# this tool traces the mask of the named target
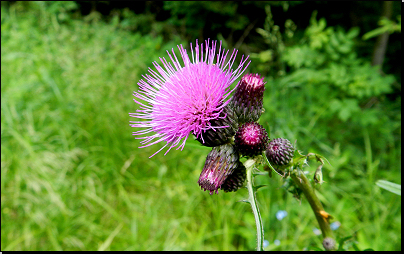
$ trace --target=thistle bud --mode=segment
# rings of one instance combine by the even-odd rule
[[[210,125],[218,128],[211,128],[203,132],[200,136],[196,138],[202,145],[210,147],[220,146],[228,142],[234,135],[236,131],[237,126],[237,122],[234,114],[232,109],[231,111],[229,105],[226,105],[223,109],[218,118],[210,120]]]
[[[226,192],[234,192],[241,188],[243,185],[246,179],[246,169],[244,165],[240,162],[239,161],[238,165],[232,174],[228,176],[224,183],[222,184],[220,188]]]
[[[264,127],[255,122],[249,122],[242,125],[238,130],[235,136],[235,145],[238,151],[243,155],[252,157],[261,154],[267,148],[268,144],[268,139],[269,141],[268,135]]]
[[[210,194],[214,192],[218,193],[218,190],[222,185],[228,177],[228,176],[232,174],[239,165],[239,156],[233,146],[229,144],[225,144],[220,146],[214,147],[207,157],[205,163],[204,167],[201,173],[199,178],[198,183],[204,191],[209,190]]]
[[[263,104],[263,96],[265,88],[265,82],[263,81],[264,77],[261,78],[259,74],[248,74],[243,76],[237,87],[234,95],[232,99],[232,105],[237,118],[239,123],[252,122],[257,121],[262,114]]]
[[[270,141],[265,153],[267,158],[269,162],[279,166],[288,164],[291,160],[293,157],[294,149],[289,140],[281,138],[278,138],[271,141]]]

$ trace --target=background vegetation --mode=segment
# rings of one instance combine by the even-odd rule
[[[258,72],[266,76],[267,82],[264,101],[265,113],[260,120],[273,137],[281,137],[297,141],[298,150],[323,154],[332,163],[323,169],[325,182],[317,192],[326,209],[341,226],[334,232],[339,240],[352,235],[344,245],[344,249],[401,250],[401,198],[380,188],[374,182],[381,179],[401,184],[401,3],[365,2],[120,2],[96,2],[1,2],[1,250],[253,250],[255,246],[255,228],[253,216],[248,205],[240,202],[247,194],[247,190],[210,196],[199,189],[197,181],[209,149],[190,139],[183,151],[170,151],[165,157],[162,152],[148,159],[160,146],[138,149],[139,143],[131,135],[129,112],[136,112],[137,104],[132,101],[132,91],[137,89],[137,83],[148,67],[168,50],[181,43],[187,46],[196,39],[221,39],[227,48],[239,48],[239,55],[250,55],[253,60],[247,72]],[[282,178],[257,176],[256,183],[269,185],[257,193],[264,223],[265,237],[269,244],[265,250],[293,250],[314,249],[321,246],[321,237],[316,234],[316,220],[306,201],[299,202],[285,190]],[[388,40],[381,64],[373,54],[387,30]],[[275,215],[283,209],[288,215],[280,220]],[[314,170],[316,166],[313,161],[307,170]]]

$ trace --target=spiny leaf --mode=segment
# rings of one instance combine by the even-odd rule
[[[320,186],[324,181],[323,182],[322,168],[323,164],[319,165],[314,175],[314,179],[313,177],[315,183],[320,183]]]
[[[301,154],[301,151],[297,150],[295,150],[293,159],[292,160],[290,163],[291,164],[294,166],[299,166],[297,165],[303,164],[305,163],[307,158],[306,157],[308,156]]]

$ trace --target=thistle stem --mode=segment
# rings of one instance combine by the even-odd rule
[[[329,214],[325,212],[323,207],[320,201],[316,195],[314,189],[309,181],[305,175],[300,171],[295,170],[291,173],[291,177],[298,187],[302,190],[308,201],[315,215],[318,222],[324,238],[328,237],[333,238],[333,234],[328,220]]]
[[[247,174],[247,186],[249,197],[248,196],[248,201],[251,205],[255,220],[256,224],[257,236],[257,251],[263,251],[263,245],[264,235],[262,221],[259,210],[256,200],[255,192],[253,188],[253,179],[252,172],[254,167],[255,161],[256,160],[250,159],[243,163],[246,168]]]

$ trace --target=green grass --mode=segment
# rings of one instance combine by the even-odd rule
[[[121,30],[114,23],[106,24],[95,19],[91,21],[73,20],[62,22],[41,3],[28,4],[18,3],[8,10],[2,6],[1,13],[1,251],[12,250],[253,250],[255,246],[255,225],[250,206],[239,201],[248,196],[245,188],[235,193],[222,193],[212,196],[200,190],[197,181],[209,149],[203,148],[195,141],[189,140],[183,151],[170,151],[165,157],[162,152],[148,159],[160,146],[138,149],[139,141],[133,138],[128,112],[135,112],[137,105],[133,100],[132,92],[137,89],[137,82],[157,58],[166,55],[165,50],[180,44],[180,40],[164,44],[161,37],[146,36]],[[272,114],[262,118],[261,122],[276,137],[281,136],[298,141],[298,148],[307,152],[313,143],[322,148],[319,152],[328,158],[333,166],[324,169],[324,183],[318,194],[325,207],[342,225],[335,233],[339,238],[354,235],[360,249],[401,250],[401,198],[378,187],[372,181],[379,179],[377,161],[380,155],[372,154],[372,141],[362,134],[364,157],[367,163],[364,168],[349,168],[352,155],[344,152],[344,147],[352,144],[329,144],[326,139],[317,140],[294,127],[303,117],[294,112],[297,94],[286,95],[285,91],[276,92],[268,87],[264,104],[269,108],[273,102],[282,111],[275,120]],[[266,250],[300,250],[314,246],[321,246],[321,238],[313,234],[313,228],[318,226],[307,202],[303,199],[301,204],[282,188],[283,181],[277,176],[270,178],[260,176],[255,179],[258,184],[269,184],[257,193],[264,224],[265,237],[270,243]],[[401,172],[398,167],[392,169],[385,179],[395,182],[401,181]],[[278,210],[288,210],[288,216],[280,222],[274,217]],[[276,238],[282,243],[278,246],[272,244]],[[311,161],[311,171],[317,166]],[[367,173],[373,168],[372,177]],[[281,124],[283,128],[271,128]]]

